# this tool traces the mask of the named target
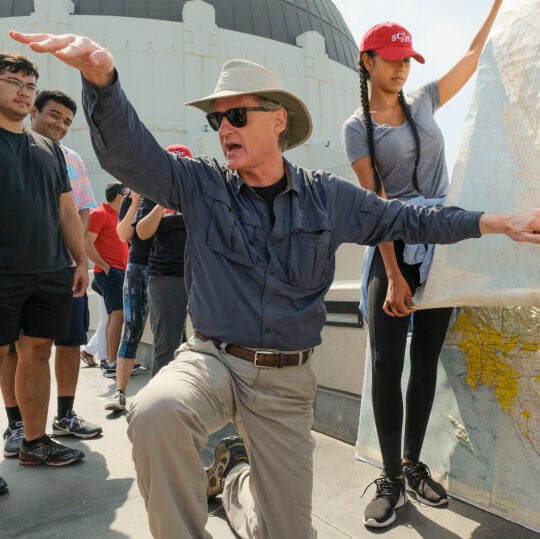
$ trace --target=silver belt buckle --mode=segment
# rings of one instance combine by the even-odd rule
[[[253,363],[254,367],[262,369],[264,368],[266,369],[270,369],[273,367],[265,365],[260,365],[258,364],[258,360],[259,356],[270,355],[274,355],[274,353],[270,351],[266,350],[256,350],[254,359]]]

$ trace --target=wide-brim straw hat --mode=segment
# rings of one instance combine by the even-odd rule
[[[203,98],[185,103],[186,105],[196,107],[207,113],[214,111],[214,100],[221,98],[245,95],[255,95],[270,99],[280,104],[287,110],[289,119],[289,137],[287,149],[291,149],[300,145],[310,137],[312,130],[312,120],[306,105],[299,97],[284,89],[282,81],[266,67],[250,61],[241,59],[234,59],[226,62],[223,66],[213,93]]]

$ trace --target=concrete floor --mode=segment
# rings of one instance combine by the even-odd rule
[[[64,439],[65,444],[85,450],[86,457],[83,463],[69,467],[56,469],[44,466],[32,468],[19,466],[17,459],[0,459],[0,474],[9,484],[10,494],[0,496],[0,537],[35,539],[93,538],[100,539],[145,539],[150,537],[144,504],[137,487],[124,416],[106,412],[103,407],[106,397],[114,393],[115,381],[102,376],[99,369],[82,367],[75,409],[83,417],[102,426],[103,436],[93,440]],[[538,539],[538,534],[457,500],[451,500],[447,509],[431,508],[411,501],[398,511],[396,522],[385,530],[369,530],[362,525],[363,510],[373,495],[374,486],[361,498],[365,487],[380,474],[377,468],[354,459],[354,447],[314,431],[316,441],[313,519],[320,539],[366,538],[381,534],[390,539],[455,539],[460,538],[483,539]],[[227,539],[236,537],[230,530],[218,500],[209,506],[208,530],[215,539]],[[128,392],[131,396],[149,380],[149,371],[144,371],[131,379]],[[50,411],[49,428],[56,408],[55,384],[53,383]],[[211,460],[212,452],[208,450],[203,453],[203,461]],[[0,423],[2,433],[6,426],[5,416],[1,416]],[[213,435],[214,444],[222,434]]]

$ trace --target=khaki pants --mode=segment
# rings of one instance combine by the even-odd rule
[[[250,464],[237,466],[227,477],[224,487],[223,504],[231,526],[241,538],[268,539],[310,539],[317,536],[311,524],[314,441],[310,432],[313,417],[312,404],[317,383],[309,363],[295,367],[260,369],[247,362],[219,350],[211,343],[192,338],[177,351],[175,360],[161,370],[136,397],[128,415],[128,434],[133,444],[133,454],[140,490],[145,500],[151,531],[154,537],[164,539],[207,539],[211,536],[204,530],[207,520],[206,475],[198,454],[206,446],[209,434],[221,428],[229,421],[234,422],[246,441]]]

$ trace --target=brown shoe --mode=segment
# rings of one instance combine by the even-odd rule
[[[95,361],[94,356],[82,350],[80,354],[80,357],[83,362],[89,367],[96,367],[98,364],[96,360]]]
[[[246,449],[243,440],[240,436],[231,436],[221,440],[217,445],[215,449],[215,458],[213,464],[206,469],[208,481],[207,492],[207,497],[212,498],[222,493],[224,480],[232,468],[243,462],[248,463],[248,458]]]

